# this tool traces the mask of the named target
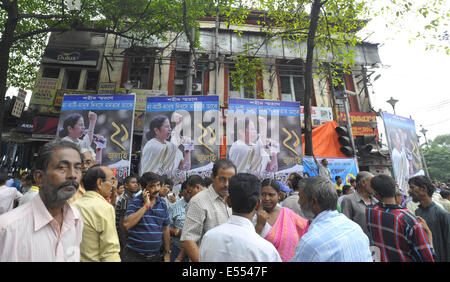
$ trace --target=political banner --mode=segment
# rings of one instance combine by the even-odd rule
[[[302,152],[300,118],[300,106],[298,102],[243,99],[229,99],[229,104],[226,126],[226,140],[228,157],[236,166],[238,172],[245,172],[254,174],[261,178],[270,177],[275,177],[283,182],[287,182],[287,177],[290,173],[301,171],[302,159]]]
[[[95,152],[96,156],[96,163],[109,167],[117,171],[116,176],[117,180],[123,180],[130,172],[132,142],[133,132],[133,124],[135,101],[135,94],[129,95],[65,95],[63,99],[58,127],[57,135],[64,140],[68,140],[79,144],[80,148],[89,149]]]
[[[320,163],[322,159],[328,160],[328,168],[330,169],[333,183],[335,183],[335,176],[341,176],[343,180],[343,185],[350,185],[350,180],[355,179],[358,172],[358,167],[356,159],[352,158],[336,158],[320,157],[316,157],[317,161]],[[307,177],[318,176],[318,168],[312,156],[303,156],[303,175]]]
[[[421,175],[425,175],[425,174],[421,160],[417,137],[414,120],[399,116],[390,114],[383,111],[382,116],[386,132],[389,150],[390,152],[395,179],[400,188],[403,192],[407,193],[409,189],[408,179],[414,176]]]
[[[219,96],[185,96],[175,97],[148,97],[143,128],[143,136],[139,171],[140,175],[146,172],[151,171],[163,175],[171,176],[176,184],[191,174],[198,174],[204,177],[209,177],[212,171],[213,164],[219,157],[220,136],[219,109]]]

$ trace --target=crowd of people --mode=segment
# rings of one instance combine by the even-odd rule
[[[252,174],[238,172],[230,159],[219,159],[214,163],[210,177],[204,178],[198,175],[188,176],[178,190],[170,177],[151,172],[127,176],[121,184],[110,167],[95,164],[96,154],[88,149],[80,151],[79,146],[73,142],[57,139],[44,145],[40,151],[32,173],[16,174],[9,180],[5,173],[0,173],[0,261],[163,262],[398,262],[421,262],[450,261],[450,189],[439,183],[432,183],[425,175],[409,178],[409,195],[402,193],[392,176],[374,175],[366,171],[359,172],[349,185],[344,185],[342,178],[336,178],[333,184],[326,160],[316,162],[319,168],[319,176],[304,178],[298,173],[290,173],[287,185],[270,178],[261,180]]]

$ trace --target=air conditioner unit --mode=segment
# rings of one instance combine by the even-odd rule
[[[202,84],[200,83],[193,83],[192,86],[192,92],[201,92],[202,90]]]

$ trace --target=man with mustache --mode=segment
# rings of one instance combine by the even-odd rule
[[[415,215],[424,219],[432,234],[432,244],[437,256],[437,262],[450,262],[450,213],[439,206],[437,204],[432,198],[435,191],[435,187],[431,183],[430,179],[425,176],[416,176],[409,179],[408,182],[410,188],[409,191],[413,201],[421,204],[418,207],[415,211]]]
[[[204,234],[209,230],[228,221],[232,213],[232,209],[225,203],[228,196],[228,187],[229,179],[236,174],[236,167],[229,159],[219,159],[214,163],[211,176],[213,183],[209,188],[198,193],[195,197],[190,200],[183,227],[182,234],[180,240],[183,248],[192,262],[199,262],[199,245]]]
[[[82,237],[83,224],[78,210],[66,203],[77,191],[81,177],[81,160],[79,147],[72,142],[57,139],[44,145],[39,152],[33,175],[39,189],[39,195],[35,197],[29,202],[11,211],[0,216],[0,261],[80,261],[80,245]]]
[[[72,204],[80,211],[84,223],[83,236],[80,247],[81,258],[81,262],[120,262],[119,251],[120,253],[120,246],[116,228],[114,207],[105,200],[111,195],[114,183],[118,180],[115,179],[112,169],[105,166],[94,166],[87,171],[83,178],[83,184],[86,190],[85,194]]]
[[[146,172],[141,176],[139,180],[143,188],[142,194],[134,197],[130,203],[124,216],[123,227],[127,230],[128,234],[126,244],[126,248],[124,251],[124,261],[129,262],[170,262],[170,220],[166,203],[159,195],[161,187],[160,175],[152,172]],[[164,253],[160,252],[164,246]]]

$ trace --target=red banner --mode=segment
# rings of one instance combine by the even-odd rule
[[[350,116],[352,128],[353,136],[355,137],[357,136],[372,135],[374,134],[374,130],[373,129],[370,125],[371,122],[377,122],[375,113],[374,113],[349,112]],[[345,112],[340,112],[338,113],[339,117],[339,121],[341,122],[345,122],[347,121],[346,117]],[[376,126],[375,128],[375,135],[377,136],[377,139],[379,139],[378,130]]]

